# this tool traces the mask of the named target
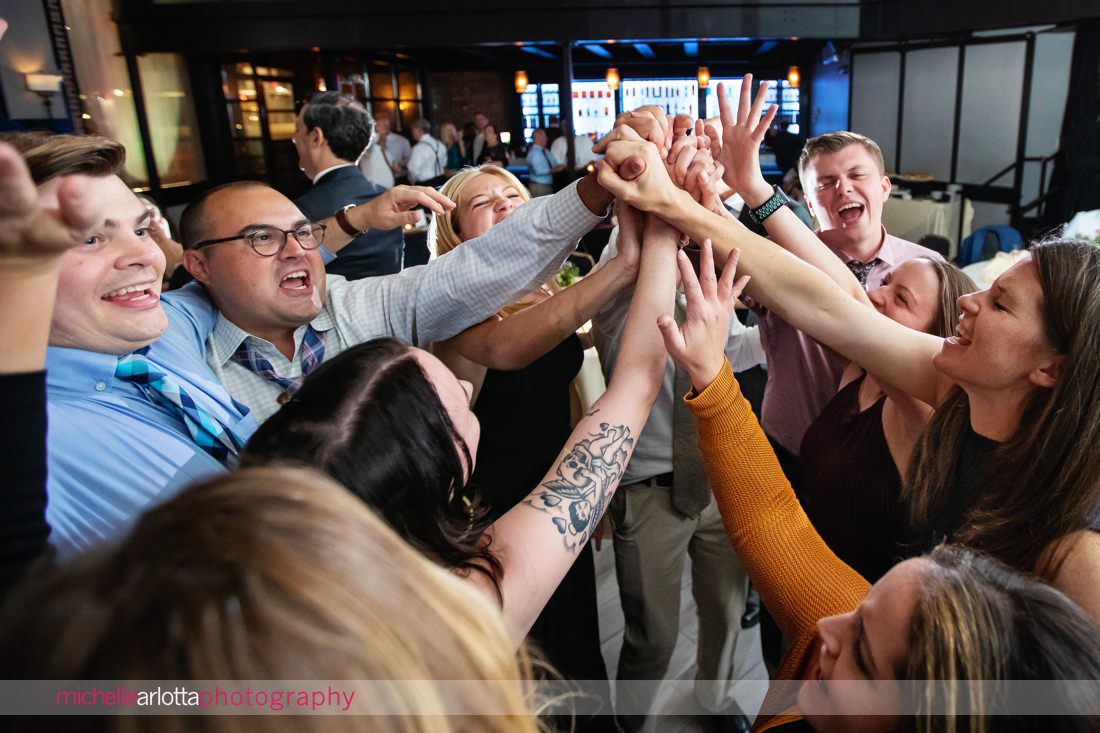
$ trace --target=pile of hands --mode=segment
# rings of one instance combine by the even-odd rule
[[[594,149],[605,156],[598,164],[598,182],[618,198],[620,227],[631,232],[678,234],[665,220],[671,220],[676,207],[700,205],[722,216],[732,219],[722,202],[736,191],[748,202],[762,203],[772,195],[772,189],[762,175],[758,149],[778,110],[775,104],[764,110],[768,82],[761,83],[754,101],[750,101],[752,76],[745,75],[735,111],[723,85],[718,85],[720,117],[708,120],[694,120],[686,115],[668,116],[658,107],[644,107],[618,116],[613,131],[599,141]],[[716,273],[712,243],[706,239],[701,245],[698,277],[683,249],[677,255],[677,264],[686,299],[686,319],[679,326],[671,316],[664,315],[657,322],[669,355],[690,374],[695,391],[701,391],[717,377],[724,364],[729,325],[736,300],[747,285],[750,277],[735,277],[739,250],[732,250],[724,264],[720,278]]]
[[[682,192],[688,194],[697,203],[721,215],[728,215],[721,201],[736,192],[749,202],[771,197],[772,189],[762,175],[759,162],[760,145],[777,112],[775,104],[763,109],[769,82],[761,82],[755,99],[750,101],[752,74],[745,74],[735,110],[723,83],[718,85],[719,117],[696,121],[687,115],[667,116],[660,107],[647,106],[619,115],[612,131],[595,144],[594,151],[604,155],[597,168],[599,183],[623,202],[643,211],[667,215],[671,207],[684,204]]]

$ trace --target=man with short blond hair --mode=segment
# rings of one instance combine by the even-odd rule
[[[849,131],[834,131],[808,140],[799,159],[799,171],[808,207],[819,223],[818,236],[852,272],[866,291],[877,288],[894,268],[913,257],[943,258],[934,251],[888,234],[882,223],[882,212],[892,187],[885,171],[881,148],[869,137]],[[757,308],[769,369],[763,401],[761,421],[793,483],[798,484],[798,456],[805,431],[835,395],[845,360],[765,309]],[[767,212],[770,203],[781,198],[776,188],[765,182],[757,164],[755,172],[743,175],[739,190],[751,212]],[[761,219],[769,235],[778,241],[805,232],[802,224],[788,207],[779,205]]]

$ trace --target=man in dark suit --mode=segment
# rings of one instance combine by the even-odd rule
[[[350,96],[336,92],[316,93],[302,109],[298,116],[293,140],[297,151],[301,170],[313,180],[313,188],[294,202],[313,221],[322,220],[351,205],[363,204],[386,192],[384,188],[367,180],[356,164],[370,141],[373,124],[370,115],[362,105]],[[326,268],[328,273],[341,275],[350,280],[399,272],[402,268],[404,253],[404,240],[402,228],[382,231],[374,230],[356,236]]]

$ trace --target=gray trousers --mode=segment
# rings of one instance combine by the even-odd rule
[[[617,686],[617,708],[627,714],[619,715],[619,722],[627,731],[642,730],[646,716],[630,714],[649,708],[667,671],[679,633],[681,582],[685,557],[690,555],[692,568],[692,593],[698,609],[699,627],[695,692],[698,702],[710,712],[721,710],[729,704],[731,682],[739,678],[732,666],[739,635],[759,633],[756,627],[742,632],[740,624],[748,588],[748,577],[732,547],[713,499],[696,519],[685,518],[671,507],[668,488],[643,484],[622,485],[608,507],[612,520],[617,575],[625,621],[624,637],[616,680],[646,681]]]

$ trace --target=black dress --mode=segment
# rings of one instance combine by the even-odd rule
[[[570,436],[570,385],[583,363],[583,348],[574,334],[522,370],[512,371],[488,370],[474,410],[481,423],[482,432],[471,483],[495,520],[524,499],[542,480]],[[563,677],[578,680],[607,680],[607,675],[600,647],[593,552],[587,543],[529,631],[529,638]],[[604,714],[581,722],[586,731],[612,725],[612,717]]]
[[[506,167],[508,163],[507,147],[500,143],[494,146],[485,146],[481,152],[478,164],[497,162]]]

